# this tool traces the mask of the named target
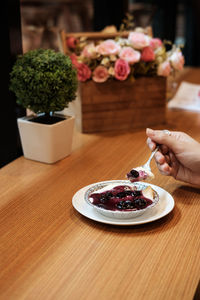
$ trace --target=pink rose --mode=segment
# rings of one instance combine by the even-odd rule
[[[136,49],[143,49],[145,47],[149,46],[150,42],[150,38],[146,35],[142,33],[138,32],[131,32],[128,37],[128,39],[131,45]]]
[[[170,75],[171,71],[171,67],[169,61],[165,61],[159,65],[157,70],[157,74],[158,76],[162,76],[166,77]]]
[[[149,62],[155,60],[155,54],[153,50],[150,46],[143,48],[141,55],[141,60],[145,62]]]
[[[174,68],[174,69],[178,70],[182,70],[183,69],[184,61],[185,63],[184,58],[180,50],[178,49],[176,50],[175,50],[169,58],[169,59],[171,63]]]
[[[69,37],[68,39],[67,37],[66,43],[68,48],[72,49],[76,49],[75,48],[77,44],[77,39],[74,37]]]
[[[78,80],[82,82],[84,82],[89,79],[90,79],[91,75],[91,71],[89,67],[85,64],[83,63],[79,63],[77,66],[77,72]]]
[[[130,67],[127,61],[126,61],[122,59],[118,59],[115,63],[114,70],[115,74],[115,78],[122,81],[127,79],[128,76],[130,72]]]
[[[152,38],[150,41],[150,45],[153,49],[154,50],[162,46],[163,45],[162,41],[158,38]]]
[[[71,58],[72,64],[76,67],[77,67],[79,63],[78,63],[76,54],[72,53],[70,56],[70,60]]]
[[[137,51],[130,47],[124,47],[120,52],[119,56],[120,58],[125,60],[130,64],[132,65],[133,64],[139,61],[141,55],[139,51]]]
[[[104,41],[97,46],[96,48],[98,53],[102,55],[114,55],[118,54],[121,48],[120,45],[119,45],[113,40],[109,39],[109,40]]]
[[[94,44],[95,43],[91,43],[87,45],[86,45],[83,50],[81,54],[83,56],[88,58],[92,58],[96,53],[96,48]]]
[[[104,82],[108,79],[109,75],[108,70],[103,66],[97,66],[94,71],[93,73],[93,77],[92,78],[94,81],[99,83]]]

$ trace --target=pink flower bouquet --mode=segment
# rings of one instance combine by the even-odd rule
[[[142,32],[133,31],[129,33],[127,38],[118,37],[114,39],[109,39],[96,42],[92,42],[86,39],[80,38],[78,39],[71,37],[66,41],[72,62],[77,71],[79,81],[84,82],[91,79],[96,82],[101,83],[111,79],[123,81],[129,78],[134,78],[140,76],[164,76],[166,77],[178,70],[182,70],[184,63],[184,58],[179,47],[174,45],[172,46],[171,50],[167,51],[164,43],[160,39],[152,37]]]

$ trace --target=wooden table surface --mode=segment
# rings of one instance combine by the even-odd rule
[[[159,299],[188,300],[193,298],[200,276],[200,228],[199,224],[200,214],[200,189],[188,185],[177,181],[172,178],[160,175],[152,161],[152,169],[156,176],[152,183],[161,187],[170,193],[175,201],[175,207],[171,213],[159,220],[150,223],[134,226],[119,226],[103,224],[89,219],[78,213],[72,206],[72,198],[76,191],[87,185],[101,181],[119,179],[125,179],[125,175],[132,167],[143,164],[147,159],[150,152],[146,145],[145,128],[128,132],[123,132],[88,135],[77,133],[74,140],[73,152],[70,156],[55,164],[49,165],[36,162],[20,157],[0,170],[0,299],[6,300],[29,299],[45,300],[82,299],[113,299],[150,300]],[[167,111],[167,125],[156,128],[185,131],[200,141],[200,113],[181,111]],[[195,70],[186,73],[184,79],[193,82],[200,83],[200,70]]]

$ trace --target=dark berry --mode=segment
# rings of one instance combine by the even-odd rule
[[[124,205],[126,209],[132,209],[134,206],[133,202],[129,200],[125,200],[127,201],[124,201]]]
[[[106,192],[105,196],[107,197],[105,198],[109,198],[113,197],[113,194],[110,192]]]
[[[137,196],[141,196],[141,191],[139,191],[135,190],[134,192],[133,190],[131,195],[136,197]]]
[[[104,195],[102,195],[99,200],[101,203],[105,203],[110,199]]]
[[[119,202],[118,204],[117,202],[116,207],[120,210],[124,209],[123,208],[122,204],[121,206]]]
[[[135,178],[139,177],[139,172],[133,169],[133,170],[130,171],[130,174]]]
[[[121,209],[125,209],[125,201],[119,201],[118,204],[123,208]]]
[[[133,191],[129,190],[125,192],[126,194],[126,196],[132,196],[133,194],[132,195]]]
[[[132,209],[135,207],[133,202],[129,200],[125,200],[127,201],[120,201],[116,204],[117,208],[121,210]]]
[[[139,198],[134,201],[136,207],[139,208],[145,208],[147,204],[146,200],[142,198]]]
[[[116,196],[119,198],[123,198],[126,197],[126,192],[119,192],[119,194],[118,192]]]

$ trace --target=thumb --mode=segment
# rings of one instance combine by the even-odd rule
[[[177,150],[176,149],[177,143],[177,132],[171,132],[167,130],[153,130],[149,128],[147,128],[146,131],[146,133],[149,138],[156,143],[160,144],[164,144],[165,145],[173,151]]]

